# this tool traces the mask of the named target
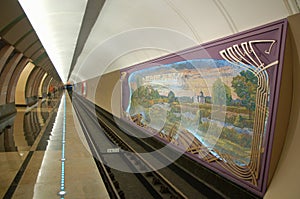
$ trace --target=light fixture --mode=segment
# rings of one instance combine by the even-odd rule
[[[76,46],[76,44],[85,10],[87,2],[86,0],[66,0],[62,1],[58,0],[45,0],[41,1],[35,0],[19,0],[19,2],[27,16],[46,51],[63,82],[67,82],[67,79]]]

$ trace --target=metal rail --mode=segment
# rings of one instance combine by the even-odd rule
[[[99,171],[102,177],[106,187],[109,194],[112,199],[124,199],[125,197],[124,192],[119,188],[118,183],[114,178],[109,168],[104,165],[101,155],[98,152],[97,148],[94,141],[91,137],[88,132],[88,129],[86,125],[82,116],[76,107],[76,104],[73,103],[75,111],[76,111],[78,119],[80,123],[88,143]]]
[[[109,124],[101,118],[97,117],[98,121],[104,130],[103,131],[110,141],[119,146],[122,150],[131,152],[136,155],[123,154],[127,161],[133,167],[138,171],[140,171],[139,178],[142,178],[141,182],[149,189],[151,186],[151,192],[156,192],[153,194],[157,197],[158,196],[161,198],[187,198],[187,196],[183,193],[176,187],[166,178],[159,172],[152,167],[150,163],[143,158],[116,133],[115,130],[110,127],[111,125]],[[93,110],[85,105],[85,103],[80,102],[82,100],[76,97],[76,102],[78,102],[82,105],[80,107],[85,109],[87,113]],[[94,143],[93,146],[93,152],[97,153],[97,158],[101,158],[96,148]],[[146,169],[145,164],[151,172],[142,173],[142,171]],[[88,134],[86,138],[92,143],[94,142]],[[108,172],[104,173],[109,179]],[[111,182],[109,186],[113,186],[115,184]],[[107,168],[101,163],[103,168]],[[88,133],[85,127],[85,131]],[[112,180],[109,181],[112,182]]]

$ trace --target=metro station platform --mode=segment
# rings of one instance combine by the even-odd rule
[[[110,198],[107,192],[89,149],[85,145],[85,138],[79,135],[75,127],[73,116],[71,100],[67,93],[60,98],[40,100],[37,104],[30,108],[21,107],[17,107],[17,114],[10,117],[11,118],[1,123],[0,146],[0,198],[41,198],[45,199],[52,198]]]

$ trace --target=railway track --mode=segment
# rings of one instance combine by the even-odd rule
[[[128,177],[128,183],[130,183],[134,175],[140,182],[140,183],[148,193],[143,195],[146,199],[149,194],[150,198],[174,198],[182,199],[184,198],[189,198],[183,193],[159,172],[154,169],[147,161],[142,158],[134,148],[130,146],[119,136],[114,131],[110,126],[106,124],[104,126],[104,121],[98,118],[97,122],[94,117],[90,117],[91,110],[79,100],[73,100],[73,104],[77,113],[79,116],[78,118],[82,126],[85,135],[88,141],[91,150],[93,154],[99,170],[110,194],[111,198],[127,198],[127,195],[117,177],[119,172],[116,171],[107,166],[106,159],[111,159],[112,157],[123,161],[132,172],[133,173],[127,173]],[[90,133],[94,131],[99,121],[103,129],[97,129],[98,139]],[[96,140],[101,140],[102,143],[96,142]],[[127,184],[123,186],[131,186]],[[139,187],[135,187],[135,189],[139,189]],[[120,148],[115,148],[116,145]],[[126,151],[132,153],[125,153]],[[106,138],[103,137],[104,134]],[[98,135],[102,134],[102,136]]]
[[[165,145],[163,143],[154,138],[140,139],[132,135],[141,133],[139,129],[122,121],[96,106],[82,97],[78,96],[72,101],[75,107],[84,107],[86,114],[91,114],[91,112],[96,112],[96,116],[89,120],[101,125],[102,130],[96,130],[98,136],[89,138],[90,135],[86,136],[92,144],[91,148],[94,148],[97,166],[102,162],[107,163],[106,159],[110,160],[119,155],[119,159],[126,163],[133,170],[131,174],[118,171],[107,166],[103,165],[98,167],[102,176],[106,173],[113,178],[103,177],[108,183],[112,180],[111,187],[107,190],[114,189],[121,194],[121,198],[130,198],[135,197],[140,198],[139,194],[144,193],[143,198],[198,198],[196,199],[207,198],[257,198],[257,197],[231,183],[226,182],[223,178],[215,177],[215,174],[202,167],[197,163],[184,155],[173,163],[164,168],[157,171],[146,161],[141,157],[137,153],[145,153],[155,151]],[[160,154],[154,158],[158,159],[162,162],[168,162],[173,158],[171,154],[176,154],[176,149],[171,151],[166,154]],[[125,179],[134,178],[139,180],[135,183],[137,187],[143,186],[143,188],[128,187],[128,183]],[[96,146],[100,143],[94,140],[101,140],[102,145],[106,139],[113,145],[107,146]],[[116,149],[115,146],[118,146],[118,153],[107,153],[106,149]],[[125,151],[133,152],[134,155],[123,153]],[[90,134],[94,129],[87,130],[86,134]],[[101,133],[106,138],[99,138]],[[83,111],[77,110],[81,115]],[[216,187],[211,186],[214,182]],[[117,124],[122,125],[121,129]],[[122,175],[126,178],[122,180]],[[134,189],[136,193],[132,193]],[[113,187],[115,183],[117,186]],[[145,191],[138,191],[139,189]]]

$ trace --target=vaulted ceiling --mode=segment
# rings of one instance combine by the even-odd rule
[[[1,39],[13,46],[14,46],[16,51],[23,53],[26,57],[30,58],[33,63],[37,66],[41,67],[54,78],[60,82],[60,78],[45,49],[36,33],[26,15],[23,11],[17,0],[3,0],[0,4],[0,35]]]
[[[299,13],[300,0],[188,0],[184,1],[180,0],[74,0],[18,0],[26,14],[19,8],[17,0],[2,0],[0,10],[0,32],[6,34],[2,37],[14,44],[16,48],[23,52],[35,62],[39,64],[42,60],[50,58],[46,63],[49,70],[54,73],[52,63],[63,81],[71,80],[80,81],[87,79],[118,69],[174,52],[261,25],[284,18],[293,14]],[[11,9],[11,12],[4,12],[3,9]]]

